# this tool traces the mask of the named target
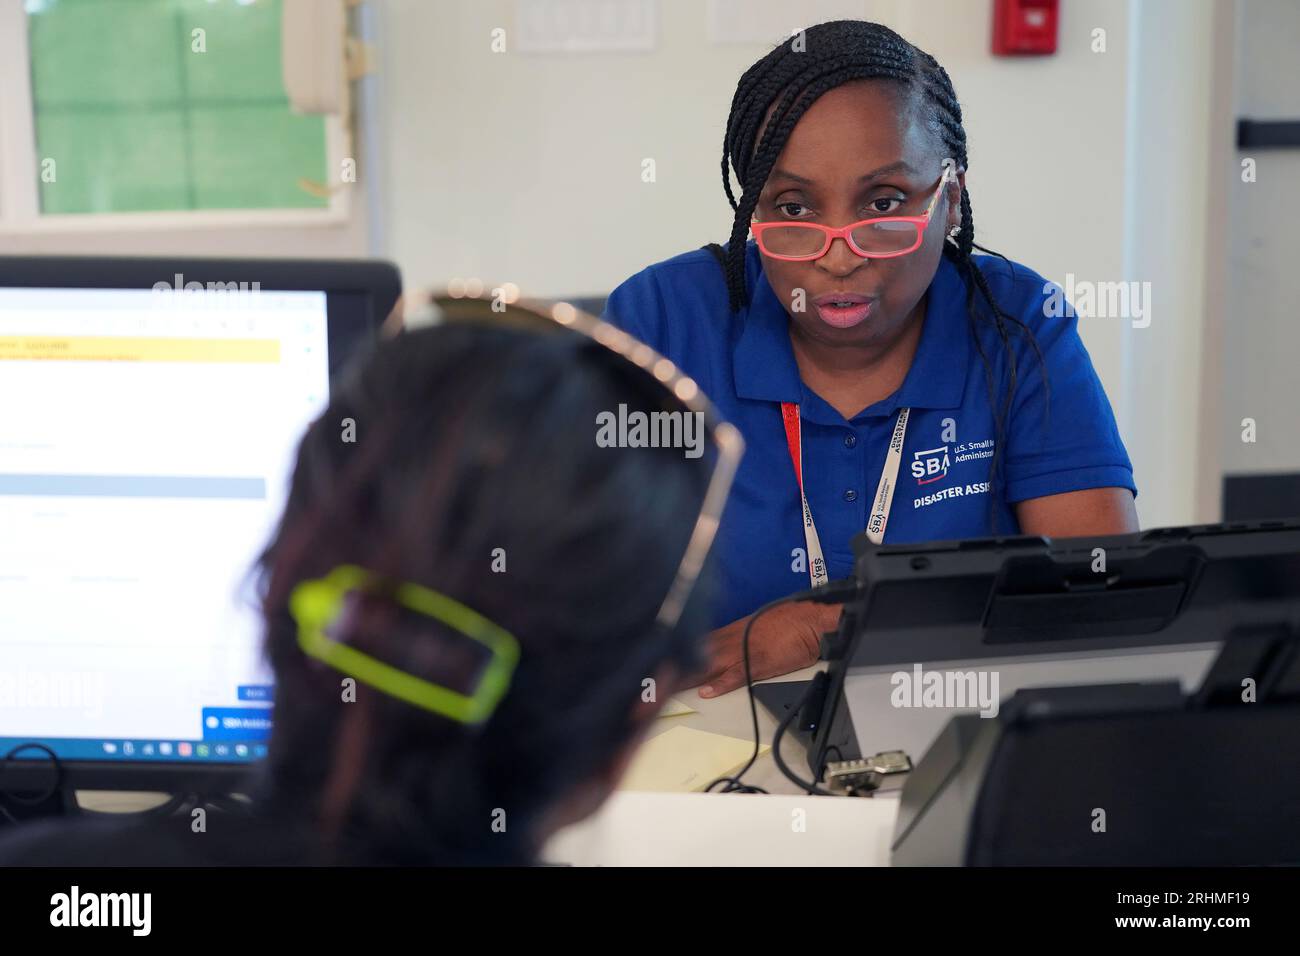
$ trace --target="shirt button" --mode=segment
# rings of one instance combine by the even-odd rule
[[[852,433],[850,433],[844,437],[844,445],[848,448],[854,448],[857,442],[856,435]]]
[[[857,496],[857,491],[853,489],[849,489],[844,492],[843,497],[846,502],[852,502],[856,500]]]

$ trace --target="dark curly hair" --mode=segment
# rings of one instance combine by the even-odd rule
[[[538,848],[539,823],[576,785],[600,773],[632,739],[644,680],[669,664],[684,672],[699,665],[703,595],[671,634],[653,624],[702,502],[708,477],[707,459],[688,460],[678,448],[609,449],[595,443],[597,414],[620,406],[651,411],[664,407],[664,389],[625,373],[607,351],[570,333],[546,336],[500,327],[451,324],[404,333],[384,346],[342,387],[300,443],[286,512],[258,564],[268,652],[277,686],[271,749],[258,790],[259,802],[278,818],[308,821],[329,849],[326,861],[442,864],[531,862]],[[516,636],[522,652],[507,693],[487,723],[471,729],[357,683],[355,702],[341,702],[341,674],[304,655],[287,604],[294,585],[346,563],[443,592],[495,621]],[[433,620],[397,616],[389,607],[366,608],[348,626],[347,643],[406,671],[435,680],[447,663],[448,633]],[[341,441],[343,420],[355,421],[356,442]],[[505,549],[506,573],[491,569],[495,549]],[[492,826],[504,810],[505,830]]]

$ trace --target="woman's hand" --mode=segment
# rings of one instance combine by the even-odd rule
[[[807,602],[798,602],[776,607],[762,615],[749,634],[751,675],[755,681],[785,674],[813,664],[818,660],[821,634],[835,628],[841,612],[841,607]],[[698,691],[702,698],[716,697],[745,685],[742,639],[745,627],[749,620],[748,615],[709,634],[709,664],[691,683],[705,685]]]

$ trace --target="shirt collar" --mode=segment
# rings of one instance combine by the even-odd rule
[[[964,284],[953,263],[943,256],[929,289],[923,327],[912,365],[901,387],[892,395],[864,410],[859,417],[889,416],[900,406],[935,409],[960,408],[964,396],[971,346],[966,314]],[[743,327],[733,351],[734,380],[738,398],[797,403],[805,400],[806,391],[800,379],[788,332],[789,318],[766,279],[752,242],[746,256],[746,275],[751,301],[743,317]]]

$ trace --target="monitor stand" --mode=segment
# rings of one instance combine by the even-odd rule
[[[753,692],[756,700],[780,723],[802,702],[812,681],[775,681],[753,685]],[[797,719],[786,731],[807,748],[812,744],[814,727],[810,727]]]

